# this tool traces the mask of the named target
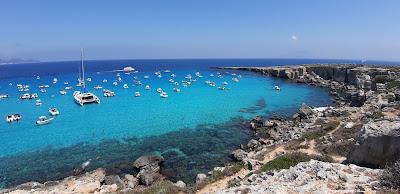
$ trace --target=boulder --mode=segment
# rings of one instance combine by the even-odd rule
[[[235,159],[239,161],[242,161],[246,158],[248,153],[241,149],[237,149],[233,151],[232,154]]]
[[[207,180],[207,176],[206,174],[200,173],[201,174],[197,174],[196,179],[196,185],[199,186],[206,184]]]
[[[105,177],[105,184],[108,185],[113,185],[115,184],[118,188],[118,190],[124,189],[125,188],[125,184],[124,183],[120,178],[118,175],[110,175]]]
[[[302,118],[307,118],[315,113],[315,112],[312,108],[307,105],[303,103],[299,110],[299,112],[298,112]]]
[[[140,183],[147,186],[151,185],[156,182],[162,179],[162,175],[158,173],[141,173],[139,177]]]
[[[99,181],[94,181],[96,182],[91,182],[82,184],[78,184],[75,189],[75,191],[80,192],[78,193],[88,194],[93,193],[98,190],[99,190],[101,185]]]
[[[133,167],[140,168],[147,165],[151,163],[157,163],[157,164],[164,161],[164,158],[161,156],[153,155],[155,156],[142,156],[140,157],[136,160],[135,161],[133,165],[135,166]]]
[[[185,189],[186,188],[186,184],[182,181],[176,181],[178,182],[174,183],[174,185],[180,188]]]
[[[45,185],[42,184],[37,182],[28,182],[23,184],[22,184],[16,187],[17,190],[29,190],[41,188]]]

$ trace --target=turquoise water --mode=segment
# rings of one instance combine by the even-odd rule
[[[72,94],[76,87],[65,95],[60,95],[59,90],[65,86],[63,82],[68,81],[72,87],[76,85],[77,73],[65,73],[54,71],[48,74],[42,73],[40,81],[33,76],[18,76],[11,78],[5,78],[0,81],[0,93],[6,93],[10,95],[9,99],[0,100],[0,119],[11,113],[21,113],[24,119],[17,123],[0,122],[0,134],[2,145],[0,149],[0,180],[5,187],[32,180],[42,181],[60,178],[73,174],[73,168],[79,168],[80,164],[90,159],[89,169],[104,167],[113,172],[119,173],[125,170],[131,170],[130,163],[142,154],[154,153],[163,154],[167,159],[164,173],[174,179],[192,180],[196,173],[205,171],[216,165],[229,161],[226,156],[241,143],[246,142],[251,136],[245,121],[257,115],[279,114],[290,117],[303,102],[318,106],[330,104],[328,92],[323,89],[266,77],[262,77],[252,73],[215,70],[197,65],[156,67],[135,65],[139,72],[128,75],[121,73],[123,82],[114,87],[112,83],[116,78],[116,73],[104,69],[88,71],[86,76],[93,80],[87,83],[87,88],[101,98],[101,104],[92,104],[80,107],[73,100]],[[35,100],[18,100],[17,83],[31,85],[30,93],[37,92],[43,103],[42,107],[35,105]],[[61,112],[50,125],[38,126],[34,123],[40,115],[50,116],[47,110],[51,107],[57,107]],[[172,92],[174,85],[167,80],[172,79],[179,82],[189,73],[198,81],[187,87],[181,87],[181,93]],[[101,90],[92,89],[97,84],[114,91],[117,96],[110,98],[103,98]],[[206,80],[215,81],[218,86],[227,81],[229,90],[223,91],[205,84]],[[162,73],[163,77],[159,78],[154,75],[155,70],[163,70],[169,68],[172,73]],[[155,90],[160,87],[170,95],[164,100]],[[231,73],[241,74],[240,83],[233,82]],[[50,85],[46,93],[40,93],[38,86],[45,84]],[[133,81],[135,76],[144,83],[140,86],[134,86]],[[274,85],[278,85],[283,89],[279,91],[273,90]],[[202,78],[194,76],[197,70],[202,74]],[[58,78],[58,84],[51,84],[54,77]],[[141,97],[133,96],[136,91],[141,92]],[[151,90],[144,90],[145,85],[150,85]],[[125,83],[129,85],[129,90],[122,87]],[[216,73],[221,73],[224,78],[218,78]],[[109,83],[102,83],[102,79],[107,79]],[[177,75],[173,78],[169,75],[173,73]],[[151,77],[144,80],[145,74]]]

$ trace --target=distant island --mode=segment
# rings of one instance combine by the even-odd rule
[[[13,59],[0,59],[0,65],[11,64],[15,64],[30,63],[36,63],[40,62],[39,60],[29,59],[11,58]]]

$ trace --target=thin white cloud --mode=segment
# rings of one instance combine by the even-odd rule
[[[299,38],[295,35],[292,35],[291,38],[293,41],[297,41],[298,39]]]

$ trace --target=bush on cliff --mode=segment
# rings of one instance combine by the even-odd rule
[[[161,194],[159,193],[166,194],[174,194],[182,192],[182,189],[174,185],[172,182],[168,181],[162,181],[158,183],[153,185],[141,192],[137,192],[137,193],[142,194]]]
[[[398,161],[390,165],[387,165],[384,170],[381,176],[381,183],[384,187],[385,186],[395,189],[400,189],[400,160],[398,160]]]
[[[278,157],[273,160],[270,161],[263,165],[256,173],[266,172],[274,170],[287,169],[296,165],[301,162],[306,162],[311,160],[311,159],[329,162],[333,161],[330,157],[324,156],[309,155],[305,153],[297,152],[293,152],[295,153],[289,153]]]
[[[388,82],[386,85],[387,89],[399,88],[400,86],[400,81],[395,80],[395,81]]]

